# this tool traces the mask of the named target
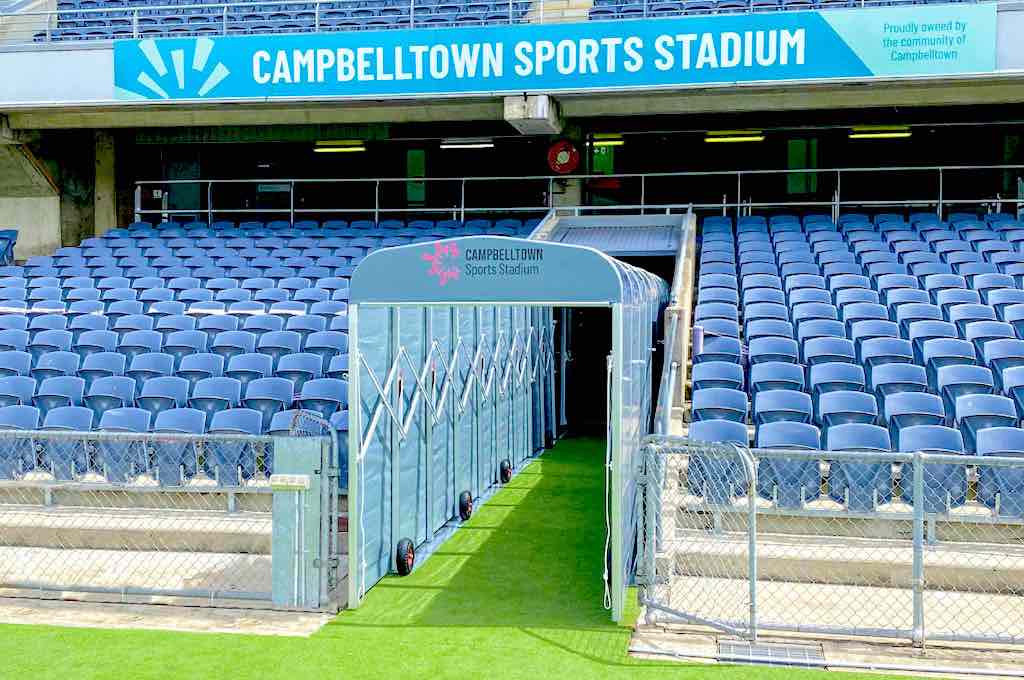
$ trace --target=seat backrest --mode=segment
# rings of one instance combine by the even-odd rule
[[[820,433],[817,427],[807,423],[789,422],[773,422],[762,425],[758,428],[755,445],[759,448],[788,448],[817,450],[820,445]]]
[[[834,451],[870,450],[879,451],[887,451],[891,449],[891,440],[887,430],[879,426],[860,423],[848,423],[830,427],[826,432],[826,449]]]
[[[98,429],[103,430],[116,431],[145,432],[149,430],[151,416],[149,412],[143,409],[126,407],[107,410],[101,416]]]
[[[92,429],[94,414],[91,409],[78,406],[65,406],[51,409],[46,414],[43,424],[43,429],[53,429],[77,431],[88,431]]]
[[[955,429],[939,425],[916,425],[902,429],[900,433],[899,450],[905,452],[962,453],[964,452],[964,442],[962,434]]]
[[[174,399],[179,404],[184,404],[188,397],[189,383],[186,379],[175,376],[162,376],[144,382],[142,388],[141,397],[161,397]]]
[[[233,408],[217,412],[213,416],[209,430],[210,433],[233,433],[257,435],[262,433],[262,414],[255,410],[246,408]]]
[[[206,414],[199,410],[188,408],[174,408],[162,411],[158,414],[153,426],[153,432],[170,432],[200,434],[205,432],[206,422]]]

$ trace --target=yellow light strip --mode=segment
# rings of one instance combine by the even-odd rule
[[[314,152],[319,153],[338,153],[361,152],[366,151],[366,146],[339,146],[337,147],[317,147],[313,149]]]
[[[765,135],[738,135],[736,136],[707,136],[704,141],[710,143],[727,143],[750,142],[760,142],[765,140]]]
[[[908,138],[912,136],[912,132],[908,131],[903,132],[854,132],[848,135],[850,139],[889,139]]]

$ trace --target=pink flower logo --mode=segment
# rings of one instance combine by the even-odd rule
[[[445,286],[450,280],[459,278],[459,270],[455,260],[459,255],[459,250],[456,243],[448,243],[434,242],[432,252],[423,253],[421,258],[432,264],[427,272],[428,276],[438,276],[439,286]]]

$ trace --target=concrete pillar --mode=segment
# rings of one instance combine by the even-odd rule
[[[94,201],[94,233],[98,236],[110,229],[118,226],[117,201],[117,190],[115,178],[115,151],[114,136],[108,131],[98,129],[95,133],[95,178]]]

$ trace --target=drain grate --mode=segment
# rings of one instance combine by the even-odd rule
[[[814,644],[753,643],[742,641],[720,641],[718,643],[718,650],[719,658],[726,661],[738,663],[777,664],[793,665],[801,663],[819,665],[823,664],[825,659],[821,645]]]

